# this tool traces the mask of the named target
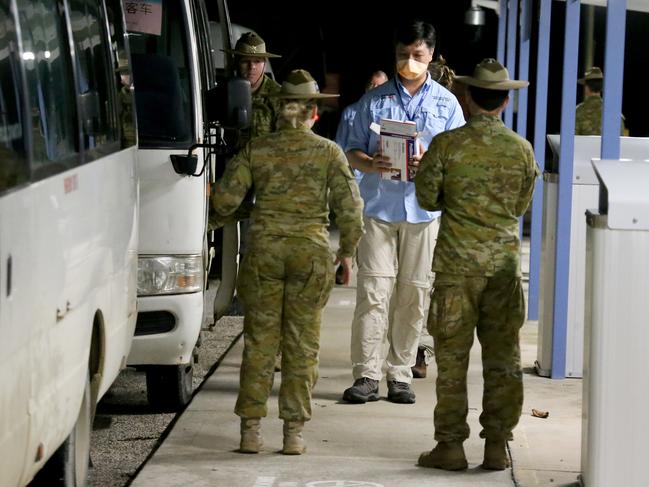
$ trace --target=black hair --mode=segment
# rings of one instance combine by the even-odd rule
[[[603,80],[601,79],[589,79],[585,80],[585,84],[592,92],[597,93],[601,93],[603,88]]]
[[[506,90],[496,90],[481,88],[473,86],[468,86],[469,92],[472,99],[479,107],[485,110],[490,111],[494,110],[501,106],[510,91]]]
[[[410,20],[402,23],[398,26],[395,32],[395,43],[404,45],[406,46],[423,41],[430,49],[434,49],[436,41],[436,32],[434,27],[429,23],[419,20]]]

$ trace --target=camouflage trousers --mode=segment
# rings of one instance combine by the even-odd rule
[[[523,399],[523,386],[520,359],[519,331],[524,322],[525,307],[523,290],[520,277],[513,275],[486,277],[466,276],[437,273],[428,319],[428,329],[434,339],[436,360],[438,372],[436,386],[437,402],[434,415],[435,437],[436,441],[463,441],[469,436],[467,386],[467,374],[470,352],[473,343],[475,330],[481,345],[484,386],[480,422],[483,428],[480,437],[494,439],[510,439],[512,430],[518,422],[521,414]]]
[[[249,244],[240,269],[237,291],[245,306],[244,329],[244,347],[240,376],[240,388],[235,410],[236,414],[244,418],[266,417],[267,413],[267,401],[273,385],[275,357],[279,349],[282,353],[281,384],[279,394],[279,417],[289,421],[305,421],[311,418],[311,391],[318,378],[318,362],[322,311],[327,301],[334,283],[334,260],[331,250],[318,245],[306,239],[274,237],[249,238]]]

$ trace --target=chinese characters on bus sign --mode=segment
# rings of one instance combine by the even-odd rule
[[[144,0],[140,1],[134,0],[123,0],[126,24],[128,32],[137,32],[156,35],[161,35],[162,13],[162,0]]]

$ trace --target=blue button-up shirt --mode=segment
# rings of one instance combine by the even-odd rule
[[[371,156],[379,150],[380,135],[370,128],[372,123],[380,124],[381,119],[411,120],[416,122],[420,140],[425,151],[434,136],[441,132],[461,126],[465,123],[461,108],[455,96],[428,76],[425,83],[413,97],[396,77],[365,94],[356,104],[356,113],[344,150],[359,149]],[[419,223],[431,221],[439,216],[440,212],[430,212],[423,209],[418,205],[413,182],[394,181],[382,179],[379,173],[365,173],[359,184],[364,203],[364,216],[391,222],[400,222]]]
[[[344,150],[347,144],[349,137],[350,130],[352,126],[359,102],[358,101],[349,105],[343,110],[337,130],[335,138],[335,142]]]
[[[349,105],[343,110],[336,134],[335,141],[344,151],[349,138],[349,135],[358,106],[359,101]],[[354,169],[354,173],[356,177],[356,181],[360,186],[360,182],[364,175],[364,173],[358,169]]]

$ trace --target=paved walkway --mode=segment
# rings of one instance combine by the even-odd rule
[[[416,467],[416,461],[420,452],[434,446],[432,418],[435,401],[434,389],[435,365],[430,365],[428,378],[413,381],[418,401],[413,405],[397,405],[384,400],[364,405],[351,405],[340,402],[342,391],[352,383],[349,361],[350,325],[356,291],[352,288],[335,288],[325,312],[322,334],[320,379],[314,391],[314,416],[304,429],[309,451],[304,456],[288,457],[278,453],[281,448],[281,425],[277,410],[277,390],[279,373],[269,405],[269,416],[262,423],[265,447],[259,455],[237,454],[239,419],[232,411],[236,400],[242,342],[236,344],[196,396],[162,445],[133,482],[133,487],[174,487],[188,485],[195,487],[333,487],[514,486],[573,486],[578,474],[580,453],[581,379],[558,381],[537,377],[532,369],[536,354],[536,323],[527,323],[523,329],[523,363],[526,368],[526,398],[523,416],[510,445],[515,469],[501,472],[488,472],[481,469],[483,441],[478,438],[482,384],[479,347],[474,347],[469,374],[471,437],[465,444],[470,466],[468,471],[456,473]],[[550,411],[547,420],[531,417],[531,408]],[[383,398],[387,392],[384,380],[379,387]]]

